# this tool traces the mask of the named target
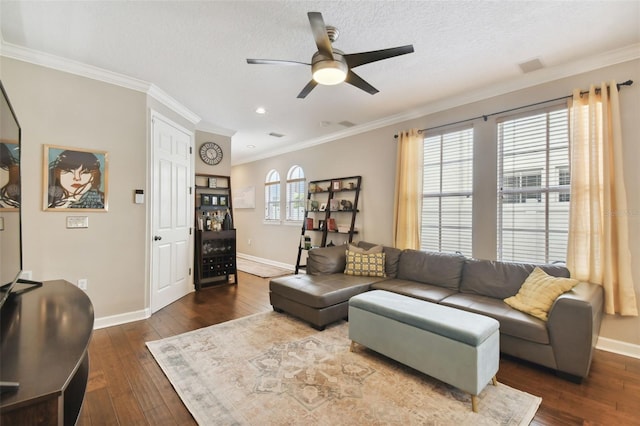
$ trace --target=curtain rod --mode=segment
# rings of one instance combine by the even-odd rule
[[[571,98],[573,95],[564,96],[539,102],[534,103],[527,105],[513,108],[501,111],[479,116],[471,118],[445,124],[423,129],[418,130],[418,134],[424,132],[467,122],[477,120],[482,118],[486,122],[489,117],[506,113],[535,106],[565,99]],[[628,80],[621,83],[616,84],[618,91],[623,86],[630,86],[633,84],[633,80]],[[589,93],[588,91],[581,91],[580,93],[581,95]],[[398,134],[394,134],[394,139],[398,138]],[[596,91],[600,91],[599,87]]]

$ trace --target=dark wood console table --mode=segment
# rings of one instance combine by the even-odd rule
[[[19,389],[0,394],[0,425],[74,425],[81,410],[87,383],[89,368],[88,349],[94,322],[93,307],[89,298],[83,291],[65,280],[44,282],[43,286],[11,298],[2,308],[1,324],[1,347],[0,380],[5,381],[19,382]]]

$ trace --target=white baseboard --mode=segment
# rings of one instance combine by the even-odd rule
[[[596,349],[597,349],[635,358],[640,359],[640,345],[624,342],[603,337],[599,337],[596,343]]]
[[[150,309],[146,309],[137,311],[120,314],[106,317],[97,318],[94,322],[94,330],[114,326],[145,319],[149,318],[151,315]]]
[[[295,270],[295,265],[291,264],[288,264],[271,260],[258,257],[242,253],[237,253],[236,256],[240,258],[253,261],[258,262],[285,269]]]

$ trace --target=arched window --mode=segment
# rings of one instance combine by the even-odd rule
[[[305,210],[305,182],[304,171],[300,166],[294,165],[290,169],[287,175],[286,192],[286,220],[291,221],[303,221]]]
[[[280,176],[278,172],[272,169],[267,174],[265,181],[265,220],[281,220],[280,195]]]

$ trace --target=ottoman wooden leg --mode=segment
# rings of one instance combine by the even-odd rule
[[[492,384],[495,386],[497,386],[497,382],[498,384],[496,376],[493,376],[492,380]]]
[[[356,342],[354,341],[352,341],[350,347],[350,351],[352,352],[356,352]]]
[[[478,412],[478,397],[475,395],[471,395],[472,401],[472,411],[476,413]]]

